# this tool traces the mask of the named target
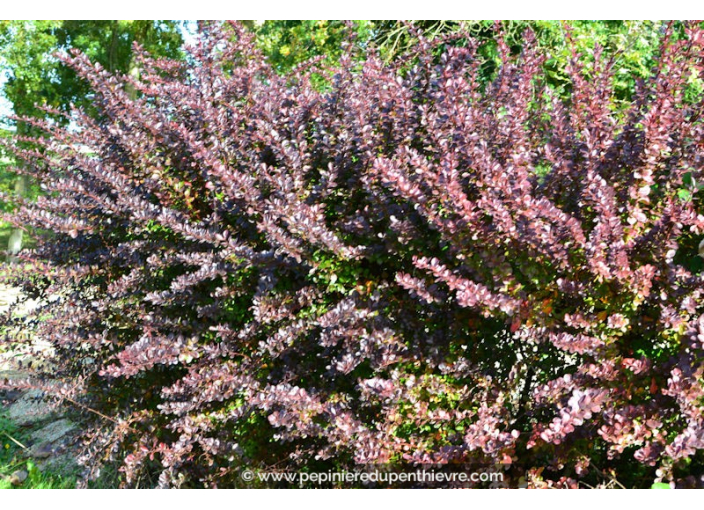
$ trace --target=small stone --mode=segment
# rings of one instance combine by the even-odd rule
[[[27,471],[22,470],[18,470],[13,472],[9,479],[10,483],[14,486],[19,486],[27,479],[28,475]]]

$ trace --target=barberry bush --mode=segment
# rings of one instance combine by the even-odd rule
[[[141,79],[112,75],[77,53],[65,58],[93,88],[97,118],[75,110],[69,124],[30,120],[47,136],[15,142],[18,170],[41,182],[45,193],[35,201],[20,202],[10,221],[36,230],[40,240],[4,278],[40,301],[32,317],[6,326],[31,330],[55,348],[47,392],[91,418],[85,434],[85,465],[94,477],[105,463],[120,465],[126,486],[148,474],[162,486],[237,486],[239,469],[315,470],[370,466],[460,465],[503,470],[509,485],[570,487],[602,484],[613,478],[630,487],[649,487],[654,481],[694,485],[704,460],[704,282],[696,250],[704,230],[700,189],[704,166],[701,83],[704,31],[694,23],[665,33],[651,78],[639,82],[627,108],[614,100],[611,61],[598,50],[587,60],[575,52],[568,67],[569,98],[547,86],[542,64],[546,58],[527,32],[520,55],[499,41],[500,68],[491,84],[479,79],[476,44],[462,33],[430,41],[417,32],[410,51],[390,63],[351,44],[336,68],[316,59],[279,76],[259,53],[250,33],[236,25],[205,25],[186,61],[156,60],[140,52]]]

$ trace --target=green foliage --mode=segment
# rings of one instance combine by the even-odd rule
[[[615,98],[625,100],[632,96],[637,78],[647,78],[655,62],[663,23],[655,21],[608,21],[586,20],[569,22],[569,26],[560,21],[548,20],[525,21],[517,20],[498,23],[488,20],[473,21],[416,21],[409,26],[400,22],[390,21],[374,23],[373,43],[387,60],[392,60],[415,42],[410,30],[416,29],[433,38],[453,34],[464,28],[480,43],[479,54],[486,59],[481,69],[484,81],[493,80],[500,61],[497,36],[503,33],[513,54],[519,53],[524,43],[523,37],[526,30],[532,30],[536,36],[536,42],[549,56],[544,65],[547,82],[565,96],[569,91],[570,82],[565,71],[574,55],[570,40],[574,43],[574,51],[580,62],[589,68],[594,60],[594,51],[597,46],[602,48],[605,56],[613,61]],[[466,44],[460,38],[451,44]]]
[[[670,485],[666,483],[654,483],[651,487],[651,489],[671,489]]]
[[[132,44],[137,41],[148,51],[159,56],[177,58],[181,56],[182,38],[176,22],[170,21],[117,20],[75,21],[61,21],[0,21],[0,66],[8,77],[3,90],[5,97],[12,103],[14,112],[18,115],[41,116],[45,114],[34,105],[42,105],[67,110],[71,103],[81,106],[90,106],[91,97],[87,84],[77,78],[75,72],[56,59],[55,53],[77,47],[110,72],[129,72],[132,59]]]
[[[273,66],[281,73],[289,70],[296,65],[316,56],[326,56],[329,64],[335,63],[342,53],[342,46],[348,36],[353,33],[360,45],[364,46],[372,36],[374,26],[373,22],[363,20],[352,22],[349,27],[340,21],[316,20],[277,20],[279,21],[249,22],[248,27],[257,35],[257,44],[267,57]]]

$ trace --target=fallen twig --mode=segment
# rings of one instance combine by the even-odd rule
[[[21,447],[23,449],[27,450],[28,448],[20,442],[14,438],[9,434],[7,432],[3,432],[3,434],[7,437],[13,442],[17,445]]]

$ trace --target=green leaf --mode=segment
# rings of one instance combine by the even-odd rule
[[[692,197],[692,195],[690,191],[685,189],[681,189],[677,192],[678,196],[681,200],[686,202],[691,201]]]
[[[693,185],[693,181],[692,172],[688,172],[683,175],[682,181],[685,186],[690,187]]]
[[[671,488],[669,484],[668,483],[664,483],[658,482],[660,483],[656,483],[652,484],[651,489],[669,489]]]

